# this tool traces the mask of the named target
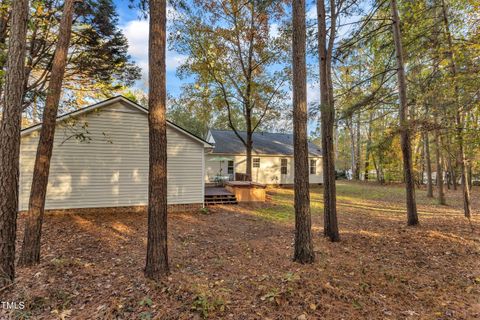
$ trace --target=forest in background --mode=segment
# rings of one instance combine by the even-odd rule
[[[458,130],[462,130],[463,142],[470,183],[480,178],[480,22],[478,1],[399,1],[398,6],[400,14],[405,63],[415,179],[417,184],[427,184],[430,174],[435,181],[437,163],[441,166],[448,188],[457,188],[461,176],[458,158]],[[263,91],[267,86],[275,100],[270,106],[260,106],[251,117],[254,123],[260,123],[257,131],[291,132],[290,82],[284,79],[291,76],[289,49],[291,34],[291,12],[278,3],[257,16],[241,15],[246,19],[265,27],[257,34],[261,45],[253,59],[262,65],[251,80],[233,71],[241,70],[242,53],[237,50],[236,36],[241,37],[246,22],[228,24],[234,11],[208,4],[216,1],[206,1],[204,6],[181,6],[170,30],[172,47],[188,56],[188,60],[177,70],[180,75],[192,77],[194,81],[183,86],[181,95],[170,99],[169,115],[171,119],[204,137],[209,128],[231,129],[228,119],[229,113],[235,127],[246,131],[245,106],[240,100],[249,82],[259,86],[252,95],[266,96]],[[338,1],[337,34],[333,40],[333,86],[335,97],[335,162],[337,171],[349,171],[349,178],[389,182],[402,181],[403,173],[398,122],[398,105],[395,50],[391,29],[389,1]],[[315,7],[315,2],[307,2],[307,69],[309,81],[318,82],[318,52]],[[319,101],[309,101],[309,119],[310,139],[321,145],[321,131]],[[205,47],[216,48],[208,53],[216,65],[198,62],[207,55],[194,51]],[[228,99],[224,99],[222,88],[227,92]],[[218,30],[222,36],[211,37]],[[230,108],[225,107],[225,100],[231,104]],[[319,96],[309,88],[308,93]],[[212,71],[220,76],[212,78]]]

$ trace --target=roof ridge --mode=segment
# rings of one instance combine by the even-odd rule
[[[293,154],[294,144],[293,133],[255,132],[253,136],[253,150],[260,154],[291,155]],[[245,148],[242,142],[234,132],[233,130],[224,130],[210,129],[211,134],[216,143],[215,144],[214,153],[229,153],[240,154],[245,153]],[[317,156],[321,156],[321,147],[310,141],[308,141],[309,154]],[[244,131],[239,132],[243,137]]]
[[[293,135],[293,131],[292,133],[279,132],[261,131],[256,131],[252,134],[274,134],[289,135]],[[223,129],[214,129],[212,128],[209,130],[214,131],[230,132],[234,133],[234,131],[233,130]],[[237,130],[237,132],[242,132],[240,133],[247,132],[244,130]]]

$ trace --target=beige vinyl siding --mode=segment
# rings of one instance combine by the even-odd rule
[[[252,167],[252,181],[265,184],[294,184],[294,164],[292,156],[281,156],[253,155],[252,158],[260,158],[260,167],[258,168]],[[227,173],[227,161],[223,161],[222,165],[219,161],[210,161],[211,159],[219,156],[234,159],[234,164],[235,172],[242,173],[246,173],[246,156],[240,155],[230,155],[208,154],[205,158],[205,181],[210,183],[220,170],[220,166],[222,166],[222,172]],[[313,184],[323,183],[322,165],[322,161],[321,157],[311,157],[308,159],[317,159],[317,163],[316,174],[309,174],[309,182]],[[281,159],[287,159],[287,175],[281,174]]]
[[[46,209],[106,207],[142,205],[147,205],[148,181],[148,122],[146,113],[120,102],[115,103],[79,116],[75,121],[69,121],[69,125],[58,123],[56,131],[47,196]],[[204,148],[202,144],[170,125],[167,129],[168,151],[168,204],[203,203],[203,166]],[[27,208],[39,130],[22,136],[21,151],[20,202],[21,211]]]

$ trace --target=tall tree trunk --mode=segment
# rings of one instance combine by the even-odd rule
[[[452,149],[451,151],[452,140],[448,131],[447,131],[445,135],[445,139],[448,141],[445,144],[447,155],[447,165],[446,163],[448,170],[448,180],[447,184],[449,190],[452,185],[454,191],[458,190],[457,189],[457,179],[455,159],[454,158],[452,162]],[[454,123],[455,119],[454,118],[450,119],[448,112],[445,111],[445,116],[448,120],[446,121],[453,121]]]
[[[455,166],[452,160],[451,142],[451,138],[447,132],[446,137],[447,143],[445,144],[447,153],[447,159],[448,177],[447,186],[449,190],[452,185],[453,189],[453,190],[457,190],[457,179]]]
[[[424,180],[426,168],[425,157],[425,148],[424,137],[424,133],[422,133],[421,136],[418,147],[417,152],[419,152],[420,156],[419,158],[417,153],[417,156],[415,159],[415,165],[417,164],[417,160],[420,159],[420,168],[419,172],[418,185],[419,187],[424,184]]]
[[[465,150],[463,136],[463,117],[458,110],[456,117],[457,133],[458,146],[459,152],[459,158],[461,174],[461,182],[463,198],[464,208],[464,213],[465,217],[470,218],[471,214],[470,189],[467,178],[468,175],[467,170],[465,154]]]
[[[438,194],[438,203],[445,206],[446,202],[444,190],[443,167],[443,161],[441,151],[441,141],[438,128],[436,128],[435,131],[435,145],[436,167],[436,175]],[[435,122],[437,125],[437,117],[435,117]]]
[[[427,197],[433,197],[433,188],[432,175],[432,171],[430,153],[429,136],[428,132],[424,132],[424,146],[425,164],[427,176]]]
[[[473,184],[473,173],[472,164],[468,165],[468,181],[469,189],[472,190]]]
[[[467,179],[467,172],[465,154],[464,140],[463,136],[464,132],[464,116],[461,105],[459,101],[459,89],[456,78],[458,74],[453,52],[453,45],[447,11],[447,8],[444,0],[442,0],[442,9],[444,26],[447,37],[448,50],[447,55],[450,61],[451,75],[455,93],[456,111],[455,109],[456,131],[456,137],[458,145],[458,162],[460,163],[462,191],[464,206],[464,213],[465,217],[470,218],[471,214],[470,191]]]
[[[353,180],[357,179],[358,174],[357,173],[356,160],[355,135],[353,128],[353,116],[350,116],[350,119],[346,121],[347,125],[348,130],[349,128],[350,137],[351,145],[350,143],[351,163],[351,168],[352,174],[351,179]]]
[[[401,145],[403,157],[404,176],[406,187],[407,222],[410,226],[419,224],[415,196],[415,189],[413,172],[411,142],[410,133],[410,129],[408,121],[408,112],[407,89],[405,74],[402,43],[400,28],[400,19],[398,15],[397,2],[396,0],[391,0],[392,27],[395,46],[397,65],[397,69],[398,87],[400,104],[399,115],[400,125]]]
[[[446,166],[447,184],[447,189],[450,190],[452,183],[452,174],[453,170],[452,167],[450,154],[449,149],[449,142],[446,145],[447,153],[447,162]],[[450,139],[447,139],[448,141]]]
[[[293,88],[294,161],[295,224],[295,247],[293,260],[302,263],[312,263],[314,260],[314,254],[311,230],[311,223],[309,181],[308,147],[307,132],[307,122],[308,118],[307,113],[306,58],[306,33],[305,10],[305,0],[293,0],[293,6],[292,10],[293,20],[292,50]]]
[[[26,45],[27,21],[29,4],[29,0],[15,0],[12,6],[12,20],[8,52],[4,100],[2,118],[0,125],[0,288],[15,280],[15,247],[18,205],[19,170],[20,137],[22,110],[22,104]]]
[[[323,153],[324,191],[324,235],[332,241],[339,241],[340,239],[338,228],[336,205],[335,156],[333,131],[334,127],[335,114],[333,96],[333,87],[331,75],[331,70],[332,52],[336,29],[336,25],[335,0],[330,0],[330,13],[331,21],[330,25],[329,44],[327,47],[327,34],[326,13],[324,0],[317,0],[318,35],[318,39],[320,82],[321,110],[322,145]]]
[[[153,280],[158,280],[165,276],[169,273],[167,238],[167,134],[166,111],[166,66],[165,62],[166,46],[166,0],[151,0],[149,4],[150,12],[149,53],[149,115],[148,119],[149,125],[149,188],[148,211],[148,232],[145,276]]]
[[[246,178],[248,181],[252,181],[252,160],[253,138],[253,133],[254,129],[252,123],[252,85],[254,85],[254,66],[253,62],[254,52],[255,27],[254,20],[255,22],[256,1],[249,1],[250,7],[251,22],[249,28],[249,42],[247,60],[247,67],[246,78],[247,84],[244,99],[247,135],[246,140],[246,153],[247,157],[246,162]],[[239,58],[243,59],[242,57]]]
[[[250,107],[251,106],[247,105],[246,120],[247,127],[246,138],[246,180],[248,181],[252,181],[252,158],[253,140],[253,136],[251,118]]]
[[[424,170],[423,165],[424,167],[423,161],[424,155],[423,140],[419,138],[418,143],[413,143],[413,154],[412,152],[413,164],[414,172],[415,174],[415,168],[416,168],[420,167],[418,171],[419,172],[417,176],[414,175],[414,181],[419,188],[422,183],[423,185],[423,172]]]
[[[0,15],[0,46],[4,46],[6,42],[7,36],[8,27],[8,23],[10,19],[10,12],[8,8],[7,9],[3,9]],[[3,84],[3,77],[0,77],[0,97],[2,96]],[[4,71],[4,61],[5,60],[1,59],[0,64],[0,71]]]
[[[67,59],[68,50],[70,42],[74,7],[74,0],[66,0],[64,4],[63,15],[59,29],[59,35],[54,57],[45,106],[43,114],[43,122],[40,134],[33,173],[28,213],[26,217],[23,244],[21,254],[19,260],[19,264],[23,266],[31,266],[40,262],[40,255],[41,233],[45,206],[46,194],[48,183],[50,164],[53,148],[57,114],[62,90],[62,85]]]
[[[376,178],[377,182],[380,182],[380,173],[379,166],[377,166],[376,160],[374,155],[372,155],[372,160],[376,174]]]
[[[369,171],[370,161],[369,163],[371,144],[372,140],[371,135],[372,137],[372,128],[373,116],[373,112],[370,112],[368,126],[367,141],[366,145],[365,162],[364,176],[364,180],[367,181],[369,180]]]
[[[358,112],[356,124],[356,141],[355,145],[356,149],[356,158],[355,156],[356,162],[355,164],[356,168],[356,180],[360,180],[360,175],[361,167],[360,169],[361,157],[361,142],[360,127],[361,123],[360,122],[360,112]]]

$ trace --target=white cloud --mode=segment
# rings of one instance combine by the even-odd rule
[[[127,37],[129,45],[129,53],[142,70],[145,77],[148,73],[148,47],[149,25],[149,20],[131,20],[125,24],[122,28],[124,35]],[[166,57],[166,67],[167,71],[174,71],[185,61],[187,57],[170,50],[167,50]]]
[[[272,23],[270,26],[270,28],[269,33],[271,38],[277,38],[280,34],[280,32],[279,27],[280,27],[278,23]]]
[[[306,15],[307,19],[316,19],[317,17],[317,12],[316,5],[313,5],[307,10]]]
[[[318,104],[320,101],[320,92],[319,83],[317,82],[309,82],[311,83],[307,83],[307,100],[308,104],[313,103],[314,103]]]

